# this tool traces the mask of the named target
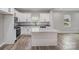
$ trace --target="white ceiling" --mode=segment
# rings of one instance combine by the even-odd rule
[[[79,8],[55,8],[52,10],[57,11],[79,11]]]
[[[52,9],[50,8],[17,8],[15,9],[21,12],[48,12]]]
[[[79,8],[14,8],[17,10],[21,12],[49,12],[50,10],[57,11],[79,11]]]

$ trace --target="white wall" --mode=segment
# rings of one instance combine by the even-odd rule
[[[4,23],[3,16],[4,15],[0,15],[0,43],[1,45],[4,41],[4,26],[3,28],[4,24],[3,21]]]
[[[49,14],[50,24],[51,28],[54,29],[54,21],[53,17],[54,15],[52,10],[50,10],[50,16]]]
[[[54,27],[55,28],[59,30],[63,30],[64,25],[63,21],[64,23],[64,17],[62,13],[60,12],[54,12],[53,15],[53,20],[52,18],[54,25],[53,23]]]
[[[78,27],[79,23],[78,25],[79,21],[79,12],[53,12],[53,16],[54,14],[53,18],[54,24],[54,28],[55,28],[62,31],[79,31],[79,25]],[[72,20],[71,23],[71,27],[66,28],[65,26],[64,28],[64,15],[67,14],[71,15]]]

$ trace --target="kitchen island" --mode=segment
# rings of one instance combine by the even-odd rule
[[[32,46],[56,46],[57,44],[57,31],[34,31],[36,32],[32,32]]]

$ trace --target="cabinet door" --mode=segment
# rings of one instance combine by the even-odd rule
[[[26,22],[26,15],[22,13],[20,13],[18,14],[19,22]]]
[[[22,13],[17,11],[17,10],[14,11],[15,15],[13,16],[18,17],[18,22],[25,22],[26,20],[25,15],[26,17],[26,15]]]
[[[31,33],[33,34],[32,37],[32,45],[35,46],[56,46],[57,44],[57,33],[45,32],[47,33],[43,32],[44,33],[37,32],[39,33]]]
[[[40,21],[50,21],[49,17],[49,13],[40,13]]]

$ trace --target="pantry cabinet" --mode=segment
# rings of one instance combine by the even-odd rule
[[[0,46],[4,44],[13,44],[16,39],[16,32],[14,28],[14,15],[9,13],[4,13],[7,12],[8,10],[8,8],[0,8],[0,12],[1,12],[0,14]],[[2,12],[2,11],[4,11],[6,12]],[[12,10],[12,12],[13,12],[13,11]]]

